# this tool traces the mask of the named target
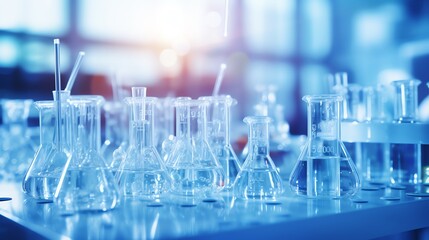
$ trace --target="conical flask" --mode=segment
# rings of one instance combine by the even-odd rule
[[[176,118],[176,138],[173,146],[172,151],[167,160],[167,164],[172,178],[172,193],[177,195],[197,197],[210,195],[223,189],[225,182],[225,174],[220,164],[214,155],[207,141],[206,130],[206,114],[207,102],[203,100],[194,100],[186,97],[182,97],[175,100]]]
[[[322,197],[335,198],[354,195],[358,190],[360,186],[360,178],[352,160],[340,138],[340,126],[342,95],[307,95],[302,98],[307,104],[308,140],[298,159],[290,177],[289,181],[291,189],[299,195],[306,196],[312,198],[318,198]]]
[[[244,118],[243,121],[248,124],[249,128],[248,142],[249,152],[234,183],[234,196],[238,198],[268,200],[274,200],[282,194],[283,190],[282,181],[275,165],[269,154],[269,126],[271,119],[266,116],[251,116]]]
[[[100,148],[100,106],[103,100],[102,96],[82,96],[78,97],[71,97],[70,102],[72,113],[73,122],[72,127],[73,137],[73,156],[66,166],[61,176],[59,184],[55,193],[54,201],[62,213],[72,213],[76,211],[106,211],[114,208],[118,202],[119,194],[115,179],[99,152]]]
[[[70,107],[67,102],[70,92],[61,91],[61,104],[60,119],[57,118],[58,110],[57,101],[36,101],[35,105],[39,112],[40,145],[36,153],[32,162],[29,167],[23,180],[22,188],[25,193],[35,199],[40,200],[53,200],[62,172],[69,161],[71,157],[70,144],[71,125],[70,116]]]
[[[213,151],[215,156],[223,168],[226,175],[225,178],[225,189],[229,190],[232,186],[238,173],[241,169],[241,164],[230,143],[230,108],[238,102],[230,96],[207,96],[199,98],[208,101],[207,118],[207,134],[208,142]]]
[[[156,103],[156,98],[150,97],[141,97],[133,95],[131,98],[126,98],[126,103],[130,106],[131,112],[129,125],[130,137],[130,143],[124,159],[121,164],[116,176],[118,182],[120,193],[125,197],[141,198],[147,200],[156,199],[169,190],[171,182],[170,178],[163,161],[160,156],[155,147],[154,140],[154,107]]]

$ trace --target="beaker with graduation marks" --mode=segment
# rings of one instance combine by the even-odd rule
[[[343,100],[343,96],[327,94],[328,95],[307,95],[302,98],[307,104],[307,114],[308,140],[297,161],[289,179],[290,187],[296,194],[313,198],[336,198],[354,195],[358,190],[360,186],[360,178],[352,160],[340,138],[340,134],[341,104]]]

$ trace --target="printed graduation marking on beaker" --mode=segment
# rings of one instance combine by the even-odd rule
[[[9,201],[13,199],[10,197],[0,197],[0,201]]]

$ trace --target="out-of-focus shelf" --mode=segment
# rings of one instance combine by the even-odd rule
[[[357,122],[341,121],[341,140],[348,142],[365,142],[388,143],[420,144],[429,144],[429,123],[401,123],[385,122],[381,123],[377,122]]]
[[[200,199],[191,204],[179,204],[176,200],[166,199],[157,204],[138,200],[122,202],[115,210],[101,213],[81,213],[64,216],[60,215],[54,203],[38,202],[24,195],[18,183],[0,183],[1,197],[12,197],[11,201],[0,202],[0,213],[4,219],[0,219],[2,226],[16,225],[20,226],[22,235],[32,238],[113,239],[192,238],[217,239],[262,239],[266,238],[303,239],[370,239],[429,227],[429,200],[427,187],[423,186],[419,190],[425,192],[422,196],[411,196],[416,189],[399,189],[375,185],[364,187],[354,198],[344,199],[310,199],[294,196],[288,191],[277,202],[234,200],[228,196],[211,199]]]

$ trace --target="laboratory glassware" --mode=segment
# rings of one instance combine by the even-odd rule
[[[172,179],[172,184],[171,191],[174,195],[190,197],[208,197],[213,194],[222,190],[225,185],[225,174],[221,165],[213,153],[211,148],[208,142],[206,133],[207,125],[206,113],[208,102],[203,100],[197,100],[186,97],[180,97],[175,100],[176,122],[176,135],[171,153],[168,155],[167,163]]]
[[[166,193],[170,189],[171,180],[163,161],[160,156],[155,147],[154,140],[154,107],[156,103],[156,98],[150,97],[143,97],[134,95],[130,98],[126,98],[126,102],[130,107],[131,113],[129,127],[130,143],[125,156],[116,174],[116,178],[119,186],[119,190],[122,195],[127,198],[137,198],[145,200],[151,200],[160,198],[162,194]],[[135,92],[133,87],[133,93]]]
[[[223,96],[210,96],[200,97],[200,99],[205,100],[209,103],[207,110],[207,134],[208,142],[213,151],[214,155],[222,166],[226,175],[225,176],[225,189],[231,189],[234,181],[241,168],[241,164],[230,142],[230,115],[231,106],[235,105],[238,102],[230,96],[225,95]]]
[[[358,190],[360,186],[360,177],[352,160],[340,138],[340,127],[341,105],[343,97],[339,95],[328,94],[326,95],[307,95],[302,98],[307,104],[307,115],[308,139],[297,161],[289,181],[291,189],[299,195],[306,196],[310,198],[336,198],[354,195]]]
[[[61,213],[66,214],[73,213],[77,211],[104,211],[112,209],[118,204],[119,194],[115,179],[100,153],[100,121],[101,115],[100,111],[101,105],[104,99],[100,96],[90,96],[79,96],[71,97],[69,101],[72,111],[72,134],[73,148],[72,157],[68,162],[61,175],[60,181],[55,193],[54,200]]]
[[[244,118],[243,121],[248,124],[249,129],[248,138],[248,142],[249,152],[242,167],[235,180],[233,188],[234,196],[238,198],[251,199],[275,199],[280,196],[283,191],[283,186],[281,178],[273,161],[270,156],[269,145],[269,126],[271,119],[266,116],[252,116]]]
[[[71,158],[71,124],[70,107],[67,102],[70,92],[65,91],[61,91],[61,108],[59,120],[58,118],[57,104],[54,91],[54,101],[36,101],[35,105],[39,112],[40,145],[24,177],[22,186],[24,193],[38,200],[53,200],[54,195],[60,179],[63,170]]]
[[[1,102],[2,110],[3,130],[4,130],[2,138],[0,142],[0,165],[1,177],[9,181],[22,181],[26,171],[33,158],[35,152],[35,148],[33,145],[29,135],[27,122],[31,105],[32,105],[33,100],[27,99],[3,99]]]
[[[379,183],[381,184],[389,182],[389,167],[390,163],[389,156],[389,143],[367,142],[361,142],[362,158],[362,176],[363,180],[373,183]],[[368,124],[381,123],[385,123],[385,118],[383,106],[384,101],[383,96],[383,88],[380,86],[375,87],[367,87],[363,89],[363,93],[365,112],[365,122]]]
[[[113,101],[107,102],[103,105],[104,114],[105,118],[105,139],[101,147],[100,151],[108,166],[112,165],[114,157],[114,151],[120,147],[124,140],[123,134],[126,130],[124,128],[123,119],[126,114],[124,111],[125,108],[122,103]]]
[[[270,156],[277,167],[277,168],[282,179],[287,179],[289,176],[299,151],[296,149],[295,144],[300,138],[295,139],[290,136],[289,131],[289,126],[288,122],[284,120],[284,106],[277,102],[277,87],[273,85],[268,85],[266,86],[257,86],[256,89],[260,96],[258,101],[254,107],[254,115],[259,116],[269,116],[272,122],[269,126],[270,146]],[[240,157],[243,162],[246,158],[250,150],[248,142],[241,153]]]
[[[391,171],[390,180],[391,184],[417,184],[421,183],[421,144],[412,144],[392,143],[390,147]],[[418,104],[418,87],[421,82],[415,79],[405,80],[393,81],[392,84],[395,89],[394,116],[394,122],[398,124],[406,123],[409,124],[417,123],[418,110],[417,112]]]

